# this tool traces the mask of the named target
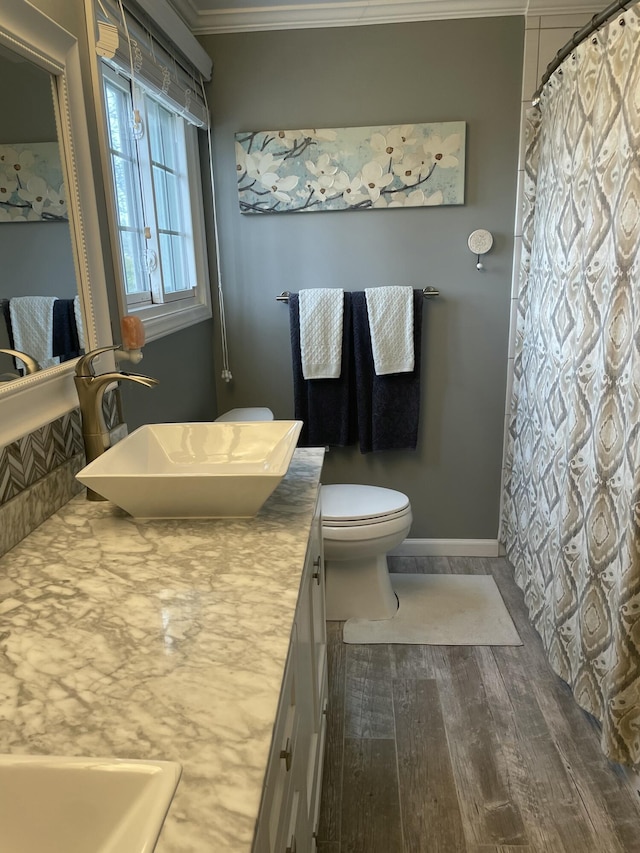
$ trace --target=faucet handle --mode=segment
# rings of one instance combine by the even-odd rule
[[[33,374],[41,369],[39,364],[35,358],[24,352],[18,350],[7,348],[0,348],[0,352],[11,356],[15,359],[18,359],[24,363],[26,376],[27,375]],[[21,378],[17,375],[14,375],[13,378]]]
[[[95,372],[93,364],[94,359],[101,354],[110,351],[115,351],[119,348],[117,345],[113,345],[95,349],[85,354],[79,358],[76,364],[75,372],[76,376],[81,377],[95,376]]]

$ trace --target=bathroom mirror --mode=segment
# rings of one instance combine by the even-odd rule
[[[80,311],[73,311],[79,301],[57,128],[52,74],[13,51],[0,46],[0,256],[3,260],[0,278],[0,382],[14,381],[26,372],[25,365],[1,350],[9,348],[24,352],[35,359],[40,370],[78,356],[83,325]],[[33,323],[42,316],[47,322],[42,325]]]
[[[22,0],[2,0],[2,14],[0,18],[0,62],[25,68],[24,82],[37,87],[40,95],[49,85],[51,113],[43,116],[43,122],[55,125],[60,161],[59,167],[66,186],[66,220],[42,222],[0,222],[0,229],[11,230],[20,241],[29,239],[28,230],[49,227],[59,229],[58,255],[49,262],[52,280],[54,265],[61,298],[71,299],[77,295],[76,306],[86,349],[109,345],[111,338],[97,207],[94,186],[94,174],[89,144],[77,39],[37,9]],[[73,377],[74,360],[69,360],[11,381],[0,382],[0,447],[78,406]],[[43,291],[34,290],[27,294],[16,280],[13,286],[5,281],[7,267],[4,263],[4,279],[0,298],[22,295],[35,295]],[[39,241],[35,252],[42,253],[43,242]],[[20,91],[20,99],[30,97],[26,91]],[[23,144],[38,140],[22,139]],[[0,122],[8,119],[3,113]]]

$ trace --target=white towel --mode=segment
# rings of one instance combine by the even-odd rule
[[[412,287],[385,286],[365,289],[365,294],[371,336],[372,350],[376,375],[411,372],[414,368],[413,323],[413,291]]]
[[[341,373],[343,325],[344,293],[342,289],[330,288],[328,289],[307,289],[299,291],[299,317],[302,370],[304,379],[339,378]]]
[[[82,312],[82,308],[79,296],[76,295],[74,299],[74,316],[75,318],[79,344],[81,350],[86,352]]]
[[[37,361],[42,370],[60,363],[59,357],[52,357],[53,339],[53,306],[57,297],[39,296],[29,297],[11,297],[9,305],[12,330],[14,341],[14,348],[31,356]]]

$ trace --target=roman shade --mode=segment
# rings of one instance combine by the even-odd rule
[[[181,45],[176,44],[168,33],[160,29],[144,10],[144,1],[138,4],[132,0],[99,0],[96,9],[96,49],[102,60],[115,70],[122,73],[144,87],[172,111],[180,114],[185,120],[201,128],[209,126],[209,116],[201,84],[211,76],[211,60],[176,14],[172,26]]]

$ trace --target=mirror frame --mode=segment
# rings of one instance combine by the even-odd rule
[[[86,115],[78,41],[73,35],[25,0],[3,0],[0,18],[0,44],[51,73],[59,141],[67,188],[69,219],[78,291],[82,307],[86,350],[112,345],[112,341],[97,201],[94,186],[94,173]],[[0,448],[77,407],[78,400],[73,381],[75,360],[0,385]]]

